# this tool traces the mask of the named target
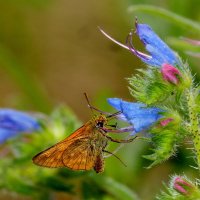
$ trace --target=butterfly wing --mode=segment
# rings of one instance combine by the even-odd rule
[[[63,162],[65,166],[71,169],[76,170],[89,170],[93,168],[95,164],[98,150],[95,145],[95,144],[91,145],[91,140],[86,139],[82,139],[78,141],[76,141],[76,144],[72,143],[72,144],[68,146],[68,148],[64,151],[63,156]]]
[[[33,162],[33,163],[40,166],[52,168],[55,167],[63,167],[64,165],[62,161],[62,156],[64,151],[66,147],[67,145],[68,147],[68,142],[64,142],[64,141],[61,143],[59,143],[41,152],[32,158]]]
[[[57,167],[67,167],[76,170],[83,169],[87,170],[91,169],[94,164],[95,154],[94,148],[90,146],[90,142],[92,132],[95,131],[93,127],[87,124],[85,124],[77,130],[64,140],[45,150],[33,157],[33,161],[35,164],[40,166],[52,168]]]

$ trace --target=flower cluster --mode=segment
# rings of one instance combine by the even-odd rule
[[[146,132],[151,135],[151,139],[154,145],[153,154],[144,156],[146,158],[154,162],[150,166],[150,167],[167,159],[175,153],[177,144],[187,135],[187,129],[185,125],[189,120],[187,114],[183,116],[179,113],[182,113],[187,99],[185,93],[192,84],[192,77],[189,68],[184,64],[182,62],[176,53],[163,41],[160,38],[152,29],[148,24],[139,24],[136,19],[135,27],[135,31],[132,31],[128,34],[125,45],[117,41],[100,28],[100,30],[105,36],[115,43],[126,49],[137,57],[147,65],[147,69],[138,70],[141,73],[128,79],[130,84],[130,92],[137,102],[129,102],[116,98],[109,98],[108,103],[121,113],[118,117],[132,125],[134,130],[131,134],[142,133]],[[136,35],[140,40],[143,43],[148,54],[140,51],[134,45],[133,40]]]
[[[149,54],[149,55],[145,53],[141,52],[134,47],[133,42],[133,31],[131,31],[127,37],[126,43],[128,43],[125,45],[117,41],[110,36],[101,29],[100,30],[103,34],[117,44],[124,48],[128,49],[128,50],[139,58],[145,63],[148,65],[157,67],[162,69],[161,70],[163,75],[163,77],[168,77],[166,80],[170,82],[176,82],[177,78],[176,75],[182,76],[181,75],[181,74],[177,68],[174,66],[182,64],[181,63],[181,62],[177,55],[169,48],[167,44],[163,42],[157,34],[153,31],[149,25],[145,24],[138,24],[136,19],[136,21],[135,25],[136,29],[134,33],[136,33],[141,41],[144,45]],[[169,67],[170,65],[170,70],[168,69]]]

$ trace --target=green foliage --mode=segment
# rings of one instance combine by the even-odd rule
[[[164,105],[169,103],[170,101],[170,104],[174,101],[176,100],[175,104],[179,104],[181,100],[181,94],[184,92],[185,88],[189,88],[191,84],[192,80],[192,76],[191,73],[186,64],[182,64],[182,65],[176,67],[180,70],[182,74],[180,78],[180,84],[176,85],[174,84],[170,84],[165,80],[164,80],[160,71],[160,69],[151,67],[149,66],[146,70],[142,69],[139,69],[140,74],[137,74],[128,79],[130,86],[130,92],[135,99],[148,105],[153,105],[160,104]]]
[[[27,196],[31,196],[36,199],[52,199],[52,193],[63,192],[74,195],[77,194],[79,199],[102,199],[106,200],[117,199],[139,199],[137,195],[128,187],[123,183],[125,178],[121,180],[102,175],[97,175],[92,172],[73,172],[67,169],[49,169],[41,168],[32,164],[31,159],[35,154],[63,139],[80,126],[80,122],[76,118],[69,108],[64,107],[60,107],[53,112],[50,116],[41,116],[41,123],[43,127],[40,133],[34,133],[30,135],[20,135],[1,146],[0,175],[0,186],[2,189]],[[145,103],[149,106],[157,106],[165,110],[164,119],[173,118],[171,122],[164,127],[159,124],[163,119],[148,130],[151,135],[149,139],[152,143],[152,154],[143,156],[152,161],[150,167],[163,162],[176,153],[177,147],[184,141],[188,139],[196,143],[195,137],[198,139],[197,129],[194,118],[199,120],[200,106],[200,101],[199,86],[196,86],[188,67],[184,64],[183,68],[179,68],[182,73],[182,78],[179,85],[170,84],[163,80],[159,70],[149,67],[148,70],[137,70],[141,73],[129,79],[131,93],[137,101]],[[2,43],[0,47],[0,63],[3,68],[21,90],[23,94],[31,105],[43,112],[49,112],[51,105],[51,101],[46,96],[39,83],[34,80],[34,75],[27,70],[27,66],[23,66],[19,60],[9,47],[10,43],[5,46],[2,38]],[[161,8],[155,6],[139,5],[134,5],[129,8],[129,13],[141,12],[145,12],[156,16],[165,18],[175,25],[184,29],[189,32],[200,34],[200,25],[196,22]],[[173,182],[174,178],[172,178],[169,185],[156,199],[162,200],[183,200],[188,199],[194,200],[200,198],[198,185],[189,181],[195,188],[193,195],[185,196],[177,192],[173,187]],[[51,1],[29,0],[31,1],[19,0],[21,1],[12,0],[8,2],[17,6],[22,5],[23,9],[28,5],[38,7],[46,5]],[[169,38],[167,41],[182,50],[199,52],[199,47],[190,47],[179,40]],[[134,176],[131,169],[127,174],[136,180],[131,180],[131,184],[138,181],[142,178],[142,184],[138,186],[140,192],[144,190],[145,181],[151,183],[148,179],[146,179],[139,173]],[[136,148],[129,152],[128,158],[137,165],[138,159],[132,155],[139,150]],[[182,9],[177,6],[177,2],[171,1],[177,10]],[[190,2],[196,6],[198,2]],[[197,143],[196,150],[200,149]],[[24,12],[32,14],[29,10]],[[7,29],[4,34],[9,34]],[[114,171],[118,169],[112,166]],[[187,104],[189,99],[190,105]],[[119,174],[118,178],[123,175]],[[178,3],[182,4],[182,0]],[[14,23],[18,27],[18,23]],[[189,7],[186,6],[189,12]],[[22,36],[24,35],[21,29]],[[192,110],[192,115],[189,114]],[[8,36],[7,40],[10,41]]]
[[[197,129],[197,123],[192,121],[196,120],[196,113],[198,113],[199,108],[198,104],[199,100],[199,88],[195,86],[194,79],[191,74],[190,70],[187,64],[183,64],[180,60],[180,65],[176,67],[179,69],[181,74],[179,78],[178,84],[174,84],[164,79],[160,68],[149,67],[145,70],[137,70],[141,73],[140,75],[136,74],[136,75],[128,79],[130,86],[130,91],[133,96],[136,100],[145,104],[149,106],[153,106],[161,108],[164,112],[162,114],[164,118],[158,121],[159,122],[150,128],[149,132],[151,135],[151,139],[153,146],[151,155],[146,155],[143,157],[152,161],[152,162],[149,168],[168,159],[176,153],[176,149],[187,136],[191,137],[198,132]],[[169,123],[170,124],[162,125],[161,126],[162,120],[167,120],[172,119]],[[199,148],[198,139],[195,139],[195,148]],[[199,163],[199,158],[196,163]],[[193,128],[189,127],[193,125]]]
[[[109,199],[123,199],[124,196],[127,199],[138,199],[134,193],[127,187],[110,178],[98,175],[94,172],[90,172],[78,171],[74,172],[66,168],[60,169],[52,169],[44,168],[34,165],[31,161],[32,157],[41,151],[51,146],[65,138],[80,126],[80,123],[70,109],[64,106],[60,106],[59,108],[55,109],[49,117],[43,115],[39,115],[42,128],[38,133],[33,133],[29,135],[20,135],[17,137],[8,141],[2,148],[2,152],[5,152],[5,156],[1,157],[0,164],[1,168],[0,173],[1,178],[0,183],[0,188],[20,194],[24,196],[31,196],[37,199],[51,199],[53,195],[59,192],[67,193],[73,196],[78,194],[79,197],[85,199],[105,199],[105,197]]]
[[[188,65],[180,60],[180,64],[177,66],[173,66],[180,72],[177,83],[170,82],[163,74],[169,72],[162,70],[163,65],[158,68],[153,68],[149,66],[144,70],[138,70],[140,73],[128,79],[130,86],[130,92],[137,102],[141,102],[149,106],[158,107],[165,111],[162,113],[163,117],[147,131],[151,135],[152,148],[152,154],[143,156],[145,158],[151,161],[150,168],[157,164],[161,163],[177,153],[177,147],[187,140],[192,141],[194,150],[195,160],[199,170],[200,168],[200,142],[199,135],[200,131],[199,126],[199,114],[200,110],[199,105],[200,103],[199,86],[195,84],[195,80]],[[188,181],[188,184],[186,178],[176,183],[174,178],[172,178],[169,187],[166,186],[166,192],[162,192],[160,196],[156,198],[160,200],[182,200],[186,199],[195,200],[200,198],[200,194],[198,186]],[[200,28],[199,24],[190,20],[158,7],[141,5],[134,5],[129,8],[129,12],[137,11],[141,11],[162,16],[181,27],[187,27],[191,30],[195,30],[200,34]],[[187,191],[184,190],[186,187]]]
[[[90,180],[89,178],[88,180],[84,180],[82,183],[83,199],[89,199],[87,200],[94,199],[100,199],[98,200],[104,199],[106,193],[99,187],[98,186],[95,182]]]
[[[158,121],[157,125],[156,125],[150,129],[150,132],[152,136],[152,140],[154,148],[152,149],[153,153],[151,155],[147,155],[143,156],[145,158],[152,161],[151,165],[147,168],[150,168],[157,164],[161,163],[169,158],[176,153],[177,145],[181,143],[185,135],[183,126],[181,124],[181,118],[179,114],[175,111],[173,109],[169,109],[165,108],[165,113],[162,113],[165,117]],[[165,126],[161,125],[162,121],[167,120],[169,119],[173,119],[166,125]]]
[[[197,109],[197,113],[200,114],[200,92],[199,94],[200,89],[198,86],[197,91],[197,93],[195,101],[196,109]]]
[[[122,200],[124,199],[129,200],[138,200],[138,196],[132,191],[129,188],[122,184],[116,181],[111,178],[103,176],[99,177],[91,176],[91,177],[96,183],[98,185],[105,191],[107,192],[115,198],[113,199],[117,199]]]
[[[65,183],[67,182],[65,180],[60,178],[61,177],[53,176],[49,176],[43,179],[44,180],[39,180],[38,185],[40,185],[40,187],[49,189],[50,190],[56,191],[67,192],[72,193],[74,187],[73,184],[69,183]]]
[[[0,183],[1,187],[11,191],[25,195],[42,196],[46,193],[50,193],[52,191],[64,191],[70,193],[72,192],[73,186],[71,183],[66,182],[66,180],[61,177],[57,176],[58,170],[54,169],[54,170],[45,169],[34,165],[31,161],[31,158],[37,153],[54,144],[55,142],[65,138],[67,136],[76,128],[80,125],[77,119],[69,109],[65,107],[60,107],[52,113],[50,119],[45,116],[41,116],[41,124],[43,124],[43,128],[40,132],[27,135],[21,135],[9,141],[2,149],[2,151],[5,151],[7,155],[2,158],[0,162],[1,167],[0,171],[1,179]]]
[[[191,44],[190,44],[186,41],[184,39],[169,37],[168,36],[167,40],[166,40],[169,45],[176,48],[178,51],[182,51],[187,53],[191,52],[190,53],[192,52],[195,53],[199,53],[200,51],[200,46],[195,46]]]
[[[153,145],[154,145],[154,149],[152,149],[153,153],[150,155],[144,155],[143,157],[147,159],[152,161],[152,164],[147,168],[150,168],[157,164],[161,163],[166,160],[170,158],[174,153],[175,155],[176,147],[176,136],[174,132],[169,130],[161,130],[163,131],[158,134],[155,134],[152,139]]]
[[[136,11],[144,12],[161,17],[162,17],[170,21],[170,22],[175,24],[175,25],[188,30],[196,32],[200,34],[200,27],[199,23],[182,16],[176,14],[172,12],[165,9],[161,8],[157,6],[147,5],[132,5],[134,6],[130,6],[128,10],[131,14],[132,13]]]
[[[167,84],[163,79],[158,69],[154,68],[150,68],[147,70],[138,70],[141,74],[142,75],[137,75],[130,78],[129,77],[130,91],[131,93],[135,99],[148,105],[151,105],[159,102],[163,102],[165,99],[169,97],[174,90],[174,86],[171,84]]]

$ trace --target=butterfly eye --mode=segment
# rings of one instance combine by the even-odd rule
[[[105,124],[101,121],[98,121],[96,125],[98,127],[102,128],[104,125]]]

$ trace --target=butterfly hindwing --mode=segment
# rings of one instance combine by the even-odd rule
[[[96,160],[96,156],[98,151],[94,146],[90,144],[90,140],[80,140],[80,144],[76,145],[74,145],[73,143],[67,148],[63,154],[63,162],[65,166],[71,169],[76,170],[89,170],[93,168],[95,164]],[[76,149],[75,147],[76,146]]]

